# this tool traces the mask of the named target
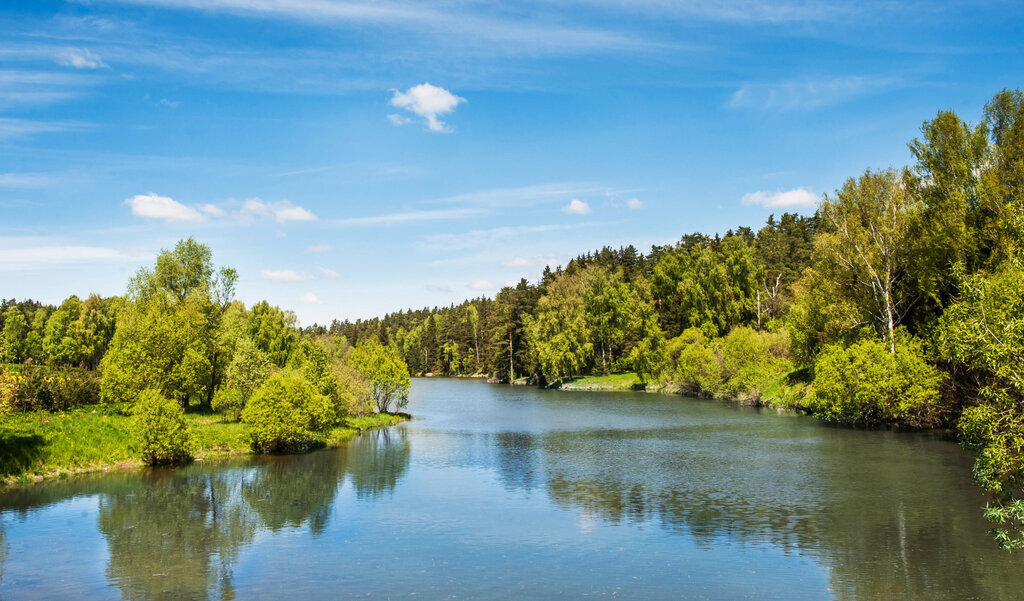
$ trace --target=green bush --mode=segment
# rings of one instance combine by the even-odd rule
[[[245,405],[245,397],[240,389],[222,386],[218,388],[212,400],[212,409],[218,413],[223,414],[228,421],[237,422],[241,419],[241,415]]]
[[[395,348],[382,345],[375,340],[363,340],[358,343],[349,356],[350,365],[367,379],[379,413],[390,413],[393,402],[395,410],[399,411],[407,405],[411,385],[408,368]]]
[[[269,378],[248,401],[242,413],[242,420],[250,426],[248,435],[251,447],[256,453],[301,452],[317,443],[317,435],[335,422],[336,414],[329,398],[319,393],[298,374],[280,373]]]
[[[98,404],[100,400],[100,379],[98,373],[76,368],[59,368],[28,363],[22,365],[7,376],[14,382],[14,392],[11,405],[13,409],[19,411],[61,411],[84,405]]]
[[[867,339],[845,348],[839,345],[826,346],[815,363],[813,392],[808,402],[810,410],[826,420],[844,423],[865,423],[870,424],[899,422],[914,425],[924,425],[931,422],[935,405],[939,399],[939,387],[944,377],[940,372],[925,361],[920,345],[912,340],[900,338],[895,345],[895,353],[891,352],[888,344],[876,339]]]
[[[723,383],[719,389],[720,394],[733,398],[748,400],[758,400],[766,384],[774,377],[783,372],[789,371],[792,367],[789,357],[788,337],[786,332],[759,332],[747,327],[736,327],[723,339],[721,349],[722,375]]]
[[[139,393],[132,410],[134,421],[134,432],[139,442],[143,460],[149,466],[185,463],[192,459],[192,438],[184,418],[184,413],[180,403],[162,396],[157,390],[147,389]]]

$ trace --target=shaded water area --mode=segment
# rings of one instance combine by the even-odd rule
[[[417,419],[389,430],[365,434],[340,450],[182,468],[95,476],[11,488],[0,492],[0,599],[365,599],[562,599],[600,596],[633,599],[1018,599],[1024,595],[1024,554],[1010,555],[995,548],[979,510],[985,500],[970,481],[970,460],[955,443],[924,435],[834,428],[805,417],[705,401],[639,393],[572,393],[453,380],[416,380],[409,409]]]

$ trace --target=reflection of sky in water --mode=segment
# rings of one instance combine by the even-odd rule
[[[807,418],[716,403],[638,393],[566,393],[452,380],[417,380],[409,410],[418,418],[393,430],[362,436],[343,450],[139,474],[116,474],[19,488],[0,495],[7,552],[0,589],[1,598],[146,598],[331,599],[355,597],[400,598],[549,599],[604,595],[636,599],[882,599],[1013,599],[1024,589],[1024,556],[1009,556],[994,548],[978,511],[983,499],[970,483],[969,460],[955,444],[926,436],[834,429]]]

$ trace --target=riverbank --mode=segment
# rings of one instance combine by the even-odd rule
[[[131,418],[125,415],[119,406],[95,405],[57,413],[41,412],[8,415],[0,429],[0,481],[4,484],[66,477],[71,474],[143,467],[131,431]],[[193,435],[196,461],[208,461],[253,454],[245,438],[246,424],[225,422],[220,415],[211,413],[187,412],[185,418]],[[372,414],[367,416],[347,418],[342,423],[323,435],[322,444],[327,448],[338,447],[364,431],[393,426],[408,418],[400,414]]]
[[[809,412],[804,403],[811,387],[805,382],[796,381],[788,373],[779,375],[766,382],[760,393],[741,398],[711,396],[707,398],[775,409],[792,411]],[[641,391],[661,394],[686,396],[686,392],[676,387],[657,383],[639,385],[636,375],[632,372],[599,376],[581,376],[560,385],[557,389],[566,391],[613,392]]]

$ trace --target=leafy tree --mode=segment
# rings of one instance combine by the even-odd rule
[[[980,401],[964,410],[960,423],[963,441],[967,447],[977,452],[974,471],[977,481],[990,493],[992,500],[986,515],[997,524],[997,541],[1006,548],[1024,548],[1024,370],[1024,269],[1015,261],[1004,264],[994,274],[969,276],[961,282],[962,295],[943,315],[938,331],[939,349],[944,358],[966,366],[979,375]]]
[[[43,344],[44,352],[51,363],[58,365],[70,365],[79,363],[83,359],[82,352],[82,346],[76,335],[77,333],[74,326],[82,311],[82,304],[77,296],[72,295],[62,303],[58,309],[51,315],[47,322]]]
[[[548,286],[547,291],[538,301],[535,316],[526,315],[523,322],[529,347],[536,358],[541,373],[550,384],[581,373],[593,356],[594,348],[591,331],[588,324],[583,295],[586,283],[582,275],[565,273]]]
[[[109,350],[102,360],[104,396],[110,400],[131,400],[144,388],[155,388],[186,406],[193,397],[209,405],[220,378],[218,368],[223,363],[218,334],[222,318],[230,306],[236,274],[230,267],[215,271],[210,259],[210,249],[190,238],[178,243],[172,251],[161,251],[153,270],[142,268],[130,283],[128,297],[118,316],[118,322]]]
[[[24,315],[17,307],[11,306],[4,313],[4,323],[2,331],[2,339],[0,339],[0,362],[19,363],[27,357],[26,339],[29,327]]]
[[[841,295],[851,300],[863,320],[871,324],[895,354],[895,330],[920,294],[902,285],[915,253],[922,205],[906,184],[903,175],[891,170],[876,172],[868,171],[858,179],[850,178],[834,197],[825,196],[820,209],[826,228],[816,239],[817,271],[823,276],[820,281],[823,285],[839,287]]]
[[[374,339],[368,339],[359,342],[352,351],[349,357],[349,364],[366,378],[378,411],[382,413],[390,413],[394,403],[394,409],[399,411],[407,405],[411,386],[408,368],[397,351],[392,347],[382,345]]]
[[[143,460],[148,465],[154,466],[184,463],[192,459],[192,439],[181,406],[152,389],[145,389],[138,397],[132,409],[135,433],[139,441]]]
[[[270,377],[247,402],[242,413],[242,421],[249,425],[248,437],[253,451],[260,453],[273,453],[303,451],[317,443],[317,435],[332,425],[336,418],[330,399],[319,393],[298,374],[279,373]]]
[[[26,335],[25,342],[25,357],[38,364],[45,363],[46,357],[43,344],[45,335],[46,324],[50,315],[50,311],[48,307],[39,307],[33,311],[30,328]]]
[[[283,368],[286,364],[293,348],[298,342],[299,336],[295,329],[296,317],[292,312],[282,310],[278,307],[269,305],[266,301],[261,301],[252,307],[249,314],[247,333],[255,342],[258,347],[267,354],[273,364]]]
[[[759,400],[765,385],[771,378],[790,369],[788,337],[785,332],[760,332],[740,325],[723,338],[721,346],[721,376],[723,381],[718,390],[725,396],[745,400]]]

